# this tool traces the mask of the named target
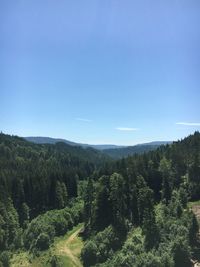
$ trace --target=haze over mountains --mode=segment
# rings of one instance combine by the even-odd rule
[[[35,143],[40,144],[55,144],[59,142],[61,142],[65,143],[69,145],[76,146],[87,147],[91,147],[95,149],[102,150],[107,149],[111,149],[120,148],[124,146],[119,146],[110,144],[96,145],[85,144],[73,142],[65,139],[60,138],[42,137],[25,137],[24,136],[25,140]]]
[[[24,137],[24,139],[30,142],[36,143],[39,144],[55,144],[59,142],[62,142],[69,145],[74,146],[80,146],[84,148],[90,147],[99,150],[113,158],[117,159],[120,158],[135,154],[142,154],[142,153],[157,149],[159,146],[169,144],[173,142],[169,141],[157,141],[131,146],[119,146],[110,144],[96,145],[77,143],[67,140],[59,138],[43,137]]]
[[[109,149],[103,150],[103,152],[113,158],[118,159],[136,154],[142,154],[150,151],[155,150],[162,145],[165,145],[173,143],[170,141],[156,141],[154,142],[140,144],[133,146],[121,147],[123,148]]]

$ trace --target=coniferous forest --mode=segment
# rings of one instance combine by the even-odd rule
[[[153,1],[139,0],[88,0],[84,1],[48,0],[0,0],[0,267],[200,267],[200,112],[199,108],[200,90],[200,0]]]
[[[83,245],[79,258],[82,266],[129,267],[190,267],[200,260],[200,250],[199,227],[198,219],[193,212],[192,205],[200,200],[200,133],[196,132],[182,140],[158,147],[156,150],[116,160],[101,152],[91,148],[84,148],[72,146],[63,143],[49,144],[34,144],[16,136],[0,134],[0,267],[16,266],[13,257],[22,253],[26,253],[28,266],[32,266],[33,260],[48,252],[58,238],[68,233],[81,223],[82,227],[79,234]],[[48,254],[48,261],[41,266],[80,266],[75,263],[71,265],[62,263],[58,255]],[[24,266],[22,261],[20,266]]]

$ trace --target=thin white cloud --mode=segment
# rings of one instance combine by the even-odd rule
[[[194,122],[178,122],[175,124],[179,125],[192,126],[200,126],[200,123],[196,122],[192,123]]]
[[[92,120],[83,118],[76,118],[76,120],[84,122],[92,122]]]
[[[135,128],[125,127],[117,127],[116,130],[123,131],[135,131],[139,130],[139,128]]]

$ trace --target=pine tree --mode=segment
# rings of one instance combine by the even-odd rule
[[[91,177],[90,177],[87,183],[84,195],[84,219],[86,232],[90,231],[90,229],[92,226],[92,219],[93,221],[92,215],[93,217],[92,210],[93,210],[94,190],[93,181]]]
[[[66,186],[64,182],[61,183],[62,193],[63,203],[65,207],[67,205],[68,195]]]
[[[159,171],[161,172],[162,176],[162,199],[165,199],[167,204],[168,204],[170,199],[171,199],[171,193],[172,191],[170,182],[171,174],[171,165],[170,161],[169,161],[165,158],[163,158],[160,162]]]
[[[190,217],[189,230],[189,241],[191,245],[195,245],[195,244],[197,241],[197,235],[199,231],[199,225],[196,217],[194,213],[192,212]]]
[[[111,203],[109,198],[110,190],[110,177],[106,175],[103,175],[99,180],[96,190],[96,194],[94,210],[94,227],[98,230],[102,230],[106,227],[111,223],[112,211]]]
[[[63,208],[64,206],[63,191],[63,189],[60,182],[58,181],[56,182],[55,193],[55,207],[59,209]]]
[[[121,227],[124,228],[125,224],[125,218],[126,204],[125,185],[124,179],[120,174],[116,173],[115,173],[111,175],[110,180],[110,195],[109,199],[111,203],[112,211],[112,223],[115,227],[120,229]]]

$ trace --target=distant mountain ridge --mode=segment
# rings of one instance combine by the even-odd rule
[[[45,137],[41,137],[35,136],[37,137],[30,136],[32,137],[22,137],[26,140],[30,142],[36,143],[39,144],[54,144],[60,142],[62,142],[70,145],[77,146],[77,143],[69,141],[64,139],[58,138]]]
[[[149,145],[151,146],[156,145],[157,146],[158,144],[158,146],[163,145],[169,144],[173,142],[171,141],[153,141],[151,142],[138,144],[134,146],[127,146],[130,147],[140,146]]]
[[[69,145],[74,146],[80,146],[85,148],[87,147],[91,147],[98,150],[102,150],[113,149],[121,148],[124,146],[119,146],[110,144],[94,145],[85,144],[73,142],[65,139],[59,138],[43,137],[35,136],[37,137],[30,136],[32,137],[22,137],[26,140],[30,142],[32,142],[38,144],[55,144],[59,142],[62,142]]]
[[[61,142],[73,146],[79,146],[85,148],[93,148],[99,150],[100,150],[107,155],[113,158],[117,159],[135,154],[139,154],[153,150],[157,149],[159,146],[169,144],[173,142],[169,141],[155,141],[147,143],[140,144],[133,146],[121,146],[105,144],[106,145],[93,145],[78,143],[67,140],[61,138],[41,137],[24,137],[25,140],[38,144],[55,144]]]
[[[155,141],[153,142],[147,143],[135,145],[136,146],[130,146],[121,148],[113,149],[109,149],[103,150],[104,153],[111,157],[115,159],[119,159],[125,157],[131,156],[135,154],[142,154],[150,151],[155,150],[162,145],[165,145],[173,143],[170,141]]]

